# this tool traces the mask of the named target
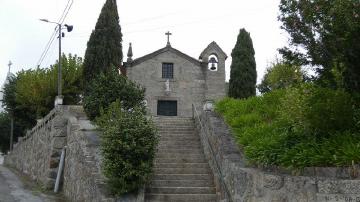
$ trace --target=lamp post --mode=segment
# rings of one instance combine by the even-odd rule
[[[58,31],[59,47],[59,51],[58,68],[58,94],[55,99],[55,106],[64,104],[63,103],[62,88],[61,83],[62,79],[61,66],[61,38],[64,37],[64,33],[62,33],[62,24],[60,23],[50,21],[46,19],[40,19],[40,21],[56,24],[58,27]],[[64,25],[69,33],[70,32],[73,30],[73,26],[71,25],[64,24]]]

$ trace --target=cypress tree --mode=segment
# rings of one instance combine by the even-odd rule
[[[85,84],[89,82],[101,72],[108,72],[113,68],[120,68],[122,61],[122,37],[121,28],[119,23],[119,19],[116,0],[106,0],[106,1],[102,9],[95,27],[95,30],[92,31],[91,35],[87,44],[87,48],[85,53],[84,62],[83,75]]]
[[[256,83],[257,73],[256,71],[255,52],[253,48],[252,40],[249,33],[245,29],[241,29],[239,34],[237,38],[237,41],[233,49],[231,54],[232,58],[229,86],[229,91],[228,96],[235,98],[247,98],[256,95]]]

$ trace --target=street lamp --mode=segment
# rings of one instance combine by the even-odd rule
[[[58,36],[59,40],[59,51],[58,68],[58,94],[55,99],[55,106],[64,104],[63,103],[63,99],[61,85],[62,78],[61,69],[61,38],[64,37],[64,33],[62,33],[62,26],[64,26],[60,23],[50,21],[46,19],[40,19],[40,21],[56,24],[58,26],[59,34]],[[70,32],[73,30],[73,26],[71,25],[64,24],[64,25],[69,33]]]

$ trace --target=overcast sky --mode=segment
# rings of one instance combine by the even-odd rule
[[[197,59],[203,49],[212,41],[216,41],[229,57],[226,62],[227,81],[229,77],[231,59],[231,52],[234,46],[240,29],[244,28],[250,32],[254,45],[259,83],[269,62],[273,61],[277,53],[277,49],[285,45],[287,40],[286,35],[280,28],[280,24],[277,20],[279,0],[226,0],[220,1],[208,0],[117,0],[118,8],[123,37],[123,52],[126,57],[129,41],[133,44],[134,59],[164,47],[166,43],[165,31],[169,31],[173,33],[170,40],[173,47]],[[40,17],[53,21],[58,21],[69,0],[0,0],[0,86],[5,79],[8,69],[9,59],[13,63],[11,71],[14,73],[22,69],[27,69],[36,67],[48,41],[54,30],[55,25],[39,21]],[[86,44],[93,29],[105,0],[74,0],[64,23],[74,25],[74,30],[66,34],[62,41],[62,52],[71,53],[83,57],[86,49]],[[40,67],[47,67],[55,62],[58,56],[58,44],[55,39]]]

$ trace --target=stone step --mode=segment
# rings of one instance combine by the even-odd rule
[[[216,194],[146,194],[145,197],[145,201],[148,202],[215,202],[217,201],[217,197]]]
[[[195,168],[191,167],[193,168],[155,168],[153,169],[155,174],[210,174],[211,172],[210,168]]]
[[[172,125],[165,125],[161,124],[156,127],[159,129],[170,129],[168,128],[175,129],[194,129],[195,127],[195,125],[194,124],[186,125],[180,125],[176,124]]]
[[[196,129],[195,124],[158,124],[156,125],[157,129],[175,128],[190,128],[195,129],[195,127]]]
[[[154,118],[154,122],[158,125],[165,124],[194,124],[194,120],[185,119],[181,120],[161,120],[157,119],[156,121]]]
[[[166,135],[160,137],[160,141],[200,141],[200,137],[198,136],[193,135],[183,136],[179,135],[181,136],[174,135],[170,136]]]
[[[195,134],[196,131],[194,129],[190,130],[174,130],[171,129],[167,130],[158,130],[157,132],[160,134],[175,134],[173,133],[177,134],[181,133],[188,134]]]
[[[201,146],[201,142],[198,140],[168,140],[170,139],[163,140],[160,138],[158,145],[161,146],[166,145],[170,146],[171,145],[175,146],[180,145],[194,145]]]
[[[196,148],[202,148],[201,143],[197,141],[185,141],[187,142],[182,141],[178,141],[174,142],[170,141],[162,141],[160,140],[158,145],[157,147],[158,149],[162,148],[173,149],[179,149]]]
[[[198,144],[186,145],[158,145],[157,149],[160,150],[185,150],[189,149],[187,150],[196,149],[200,149],[202,150],[201,144],[199,142]]]
[[[154,174],[153,176],[153,180],[204,180],[213,181],[213,176],[210,174]]]
[[[148,187],[146,191],[146,193],[153,194],[215,194],[216,192],[215,187]]]
[[[175,116],[177,117],[171,116],[173,117],[165,116],[153,116],[152,118],[155,120],[193,120],[193,118],[191,117],[183,117]]]
[[[180,124],[194,124],[194,120],[154,120],[154,123],[156,123],[156,125],[167,124],[175,124],[173,125]]]
[[[193,154],[191,153],[157,153],[155,156],[155,158],[168,158],[183,159],[200,158],[205,158],[204,154],[202,153]]]
[[[158,134],[162,137],[173,137],[177,138],[175,137],[181,137],[179,138],[184,137],[201,137],[194,133],[180,133],[176,134],[170,133],[161,133],[163,134]]]
[[[213,181],[205,180],[154,180],[150,182],[149,187],[210,187],[214,186],[214,185]]]
[[[206,159],[204,158],[175,158],[177,159],[173,158],[155,158],[155,163],[207,163]]]
[[[196,135],[196,132],[194,131],[186,131],[188,132],[184,131],[173,131],[169,132],[163,131],[158,131],[158,133],[160,136],[163,135],[172,135],[170,134],[175,135]]]
[[[209,168],[209,167],[208,163],[155,163],[154,166],[156,168],[195,168],[193,167],[200,168]]]
[[[203,152],[204,151],[200,148],[192,149],[180,149],[168,148],[166,149],[157,149],[157,153],[185,153],[198,154],[202,154]]]
[[[159,122],[155,122],[157,126],[195,126],[195,122],[193,121],[185,121],[181,122],[183,121],[174,122],[162,121],[157,121]]]

